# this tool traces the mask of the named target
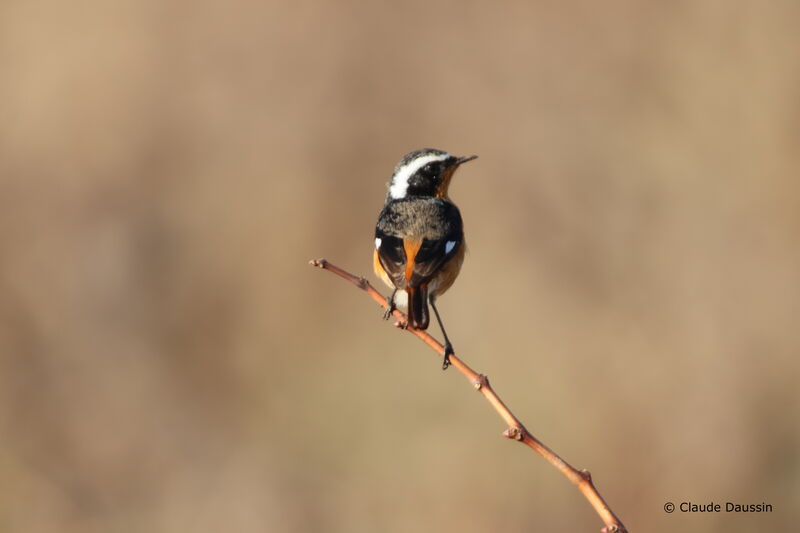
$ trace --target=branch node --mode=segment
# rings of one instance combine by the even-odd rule
[[[394,326],[395,327],[399,329],[413,331],[413,328],[409,328],[409,325],[407,320],[398,320],[393,324]]]
[[[367,279],[363,277],[358,277],[357,280],[357,285],[360,289],[365,290],[366,290],[369,285],[369,283]]]
[[[503,436],[507,438],[519,441],[523,441],[525,434],[525,430],[520,427],[514,426],[510,427],[503,432]]]
[[[488,376],[479,373],[478,377],[473,380],[474,387],[478,391],[484,387],[488,387],[489,383]]]
[[[320,268],[324,269],[328,266],[328,261],[323,258],[319,258],[321,259],[311,260],[309,261],[309,265]]]
[[[472,380],[472,383],[475,389],[479,391],[481,390],[481,388],[489,386],[488,376],[482,374],[478,374],[477,377]]]
[[[579,471],[580,476],[586,481],[587,481],[591,483],[592,482],[592,478],[591,474],[588,470],[584,469],[583,469]]]

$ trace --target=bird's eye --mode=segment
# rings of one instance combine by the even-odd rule
[[[431,176],[436,174],[438,170],[438,166],[437,165],[433,163],[428,163],[430,164],[427,164],[423,167],[422,172],[427,175],[431,175]]]

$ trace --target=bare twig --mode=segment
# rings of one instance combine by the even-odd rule
[[[585,470],[577,470],[530,433],[503,402],[490,385],[487,376],[477,373],[455,355],[450,355],[450,362],[486,399],[509,426],[503,433],[505,437],[522,442],[531,448],[557,469],[577,487],[593,507],[604,523],[603,533],[626,533],[626,529],[620,520],[611,510],[593,484],[590,473]],[[308,261],[310,265],[327,270],[352,283],[365,292],[382,307],[388,308],[388,303],[385,297],[380,293],[364,278],[353,275],[337,267],[324,259]],[[405,330],[416,336],[441,356],[444,356],[444,347],[425,331],[408,326]],[[407,322],[405,314],[396,309],[391,313],[402,325]]]

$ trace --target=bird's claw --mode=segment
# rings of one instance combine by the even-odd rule
[[[442,366],[442,370],[446,370],[451,365],[450,358],[451,355],[454,355],[454,351],[452,346],[448,341],[445,346],[445,351]]]
[[[395,304],[395,295],[397,291],[395,289],[387,299],[388,304],[386,309],[383,315],[383,320],[388,320],[392,317],[393,311],[397,308]]]

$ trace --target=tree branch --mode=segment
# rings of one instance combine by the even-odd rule
[[[530,433],[503,402],[490,385],[487,376],[477,373],[455,355],[450,355],[450,362],[488,401],[509,427],[502,433],[505,437],[519,441],[530,447],[557,469],[575,485],[589,502],[605,524],[602,533],[626,533],[626,529],[620,520],[611,510],[593,484],[590,473],[585,470],[577,470]],[[365,292],[382,307],[388,308],[388,303],[385,297],[380,293],[364,278],[355,276],[337,267],[324,259],[308,261],[310,265],[324,269],[350,282]],[[408,326],[405,330],[416,336],[441,356],[444,357],[444,347],[425,331]],[[407,322],[407,315],[396,309],[391,313],[402,325]]]

